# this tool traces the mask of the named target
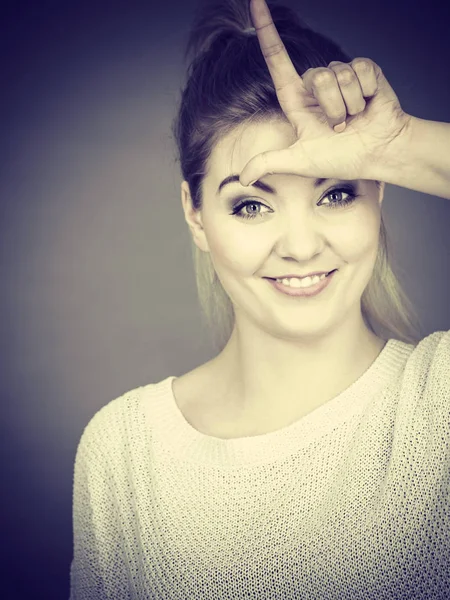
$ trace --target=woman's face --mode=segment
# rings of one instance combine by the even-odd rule
[[[318,187],[314,186],[315,179],[285,174],[266,175],[259,181],[274,189],[274,193],[251,186],[245,188],[237,181],[224,185],[219,193],[218,187],[224,179],[234,174],[239,175],[249,160],[261,152],[286,148],[295,142],[295,133],[287,121],[276,120],[236,129],[216,145],[210,157],[208,172],[203,182],[203,208],[198,214],[190,210],[187,182],[182,183],[182,197],[187,221],[192,230],[195,243],[201,250],[209,252],[217,274],[234,307],[237,321],[248,320],[274,335],[291,338],[322,333],[360,311],[360,299],[372,273],[377,254],[384,183],[380,192],[373,181],[365,180],[345,181],[327,180]],[[293,298],[276,291],[268,279],[291,273],[303,274],[316,271],[328,271],[338,269],[327,288],[313,298]],[[350,204],[340,206],[338,202],[352,199],[348,191],[330,193],[332,189],[353,185],[356,197]],[[251,203],[234,215],[234,207],[249,199]]]

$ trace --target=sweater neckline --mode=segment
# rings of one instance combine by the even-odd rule
[[[404,365],[414,346],[392,338],[387,341],[377,357],[364,373],[344,391],[293,423],[275,431],[254,436],[225,439],[210,436],[197,430],[185,419],[176,402],[172,385],[177,376],[170,376],[156,384],[151,384],[146,387],[145,409],[145,425],[153,440],[163,445],[165,451],[176,454],[183,459],[203,464],[207,463],[230,467],[276,460],[308,446],[340,426],[346,421],[352,420],[363,412],[383,388],[390,383],[398,372]]]

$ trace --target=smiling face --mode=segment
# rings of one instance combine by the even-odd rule
[[[186,219],[193,233],[194,241],[201,250],[209,252],[219,279],[233,304],[239,329],[250,323],[274,336],[292,339],[320,335],[360,313],[361,296],[371,277],[377,254],[384,183],[379,191],[374,181],[317,180],[290,174],[271,174],[261,178],[264,189],[252,186],[244,187],[237,181],[226,184],[218,191],[221,182],[231,175],[240,173],[251,158],[262,152],[286,148],[296,141],[295,133],[287,121],[273,120],[239,128],[220,140],[210,156],[208,172],[203,181],[203,207],[199,213],[192,212],[187,183],[182,183],[182,198]],[[328,271],[338,269],[325,290],[314,297],[290,297],[276,290],[267,278],[292,273],[302,274],[317,271]],[[251,201],[236,214],[231,214],[246,200]],[[352,202],[351,187],[356,197]]]

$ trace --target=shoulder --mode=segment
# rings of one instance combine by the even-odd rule
[[[429,370],[429,375],[431,379],[445,386],[448,394],[450,395],[450,330],[435,332],[422,340],[420,344],[420,355],[423,361],[427,366]]]
[[[450,330],[446,331],[436,331],[422,339],[412,350],[405,365],[404,380],[424,392],[427,392],[434,397],[450,397]]]
[[[146,386],[141,386],[128,391],[113,399],[96,411],[84,428],[78,445],[77,454],[95,454],[107,456],[108,452],[112,451],[120,445],[121,440],[125,438],[129,426],[128,421],[133,418],[133,414],[138,406],[147,390],[159,384],[150,384]]]
[[[410,356],[410,361],[417,365],[421,365],[425,368],[450,370],[450,330],[445,331],[436,331],[423,338],[414,348]]]

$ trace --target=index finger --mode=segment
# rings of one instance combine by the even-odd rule
[[[266,62],[277,92],[285,88],[290,85],[302,86],[302,80],[295,68],[289,56],[274,24],[268,7],[265,0],[250,0],[250,10],[253,22],[264,58]]]

